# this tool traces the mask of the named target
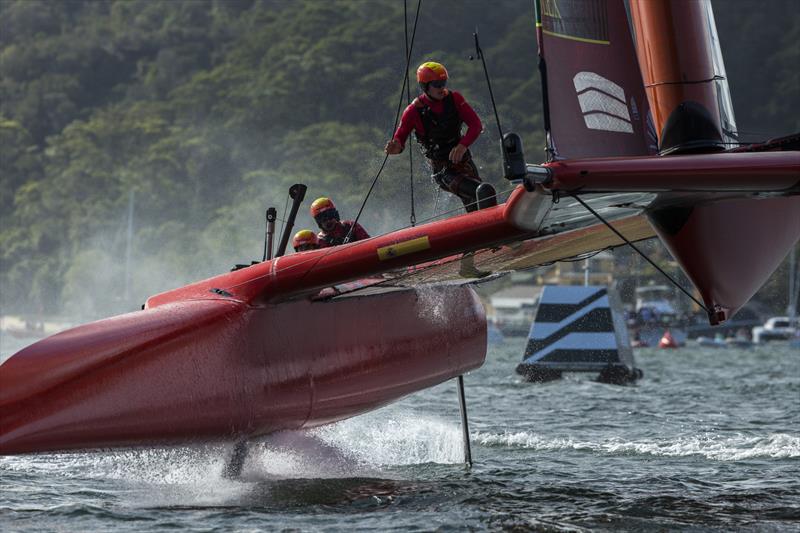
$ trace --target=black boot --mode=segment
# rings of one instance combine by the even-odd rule
[[[497,193],[492,185],[484,182],[479,185],[476,190],[476,196],[478,209],[484,209],[489,207],[493,207],[497,205]]]

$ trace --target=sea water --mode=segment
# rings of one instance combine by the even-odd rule
[[[675,350],[644,349],[634,352],[645,379],[630,387],[595,383],[590,375],[568,375],[559,382],[528,384],[513,372],[522,355],[526,339],[509,337],[504,344],[489,347],[486,365],[465,377],[474,466],[464,467],[456,382],[450,381],[378,411],[313,431],[280,433],[253,445],[240,480],[232,481],[220,476],[232,443],[85,454],[79,453],[0,457],[0,531],[132,531],[177,529],[193,531],[340,530],[418,531],[475,529],[562,530],[800,530],[800,351],[780,343],[745,349],[714,349],[691,346]],[[1,361],[23,346],[23,342],[3,336]]]

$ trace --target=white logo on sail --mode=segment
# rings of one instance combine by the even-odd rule
[[[633,128],[623,88],[611,81],[593,72],[579,72],[573,79],[580,106],[587,128],[591,129],[616,132],[633,133]]]

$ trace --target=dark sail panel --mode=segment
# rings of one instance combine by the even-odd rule
[[[541,0],[541,22],[545,33],[549,35],[603,44],[609,44],[608,26],[608,15],[606,9],[605,0]]]
[[[569,159],[589,157],[645,155],[657,152],[657,142],[631,36],[623,0],[537,0],[537,33],[545,99],[549,159]]]

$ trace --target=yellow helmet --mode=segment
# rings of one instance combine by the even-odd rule
[[[292,244],[296,251],[303,251],[311,249],[316,249],[318,246],[318,238],[315,232],[305,229],[297,232],[293,237]]]
[[[339,220],[339,214],[332,200],[326,197],[320,197],[311,204],[310,211],[311,216],[320,224],[321,217],[325,219],[332,218]]]
[[[444,81],[448,80],[448,73],[444,65],[437,62],[429,61],[420,65],[417,70],[417,81],[421,84],[426,84],[433,81]]]

